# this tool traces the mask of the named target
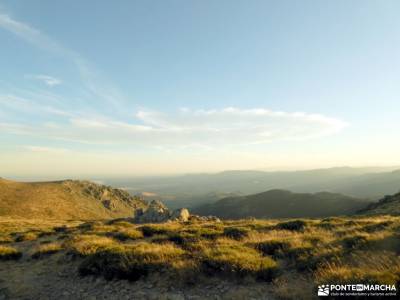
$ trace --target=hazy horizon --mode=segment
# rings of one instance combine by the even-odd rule
[[[400,166],[393,165],[391,166],[385,166],[339,166],[315,168],[281,168],[271,169],[267,168],[253,169],[229,169],[206,172],[192,172],[172,173],[136,174],[131,173],[123,174],[98,173],[79,175],[74,174],[54,175],[29,175],[7,174],[0,174],[0,178],[8,180],[25,181],[47,181],[70,180],[68,179],[77,180],[90,180],[102,184],[107,183],[102,180],[118,180],[141,179],[173,178],[178,178],[182,176],[201,175],[215,175],[232,172],[245,172],[286,173],[316,171],[342,169],[365,170],[363,174],[382,173],[386,173],[399,170],[400,172]]]
[[[0,176],[17,178],[86,178],[92,176],[148,176],[193,173],[212,173],[228,170],[297,170],[352,166],[400,166],[399,112],[400,106],[399,64],[400,48],[400,21],[397,15],[400,5],[398,1],[273,2],[265,1],[160,1],[156,3],[139,1],[120,1],[118,6],[110,2],[86,1],[5,1],[0,4],[0,62],[3,71],[0,75]]]

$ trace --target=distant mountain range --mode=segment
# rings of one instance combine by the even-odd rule
[[[367,198],[373,200],[377,200],[388,194],[394,194],[400,190],[400,167],[377,167],[359,168],[341,167],[337,168],[297,171],[266,172],[262,171],[229,171],[213,174],[195,174],[179,176],[161,177],[110,179],[102,179],[110,185],[123,187],[132,194],[147,193],[146,199],[162,199],[169,207],[174,208],[185,206],[190,208],[209,203],[213,203],[227,196],[240,196],[258,193],[273,189],[283,189],[298,193],[314,193],[324,191],[343,194],[359,198]]]
[[[132,196],[124,191],[86,181],[74,181],[70,180],[49,182],[21,183],[0,178],[0,216],[19,217],[31,219],[35,218],[40,219],[77,219],[81,220],[88,219],[102,219],[122,217],[131,217],[136,209],[145,207],[148,205],[137,197]]]
[[[224,198],[212,204],[207,204],[194,209],[195,213],[203,215],[214,215],[221,218],[228,219],[237,219],[249,217],[262,218],[284,218],[307,217],[321,217],[353,214],[365,207],[369,204],[364,200],[333,193],[323,192],[313,194],[307,193],[295,193],[284,190],[271,190],[266,192],[245,196]]]

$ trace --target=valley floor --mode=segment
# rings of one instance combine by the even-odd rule
[[[400,284],[400,218],[387,216],[372,217],[287,220],[246,220],[198,223],[133,224],[126,220],[80,222],[76,221],[52,221],[0,218],[0,299],[311,299],[316,298],[317,285],[332,283],[365,283]]]

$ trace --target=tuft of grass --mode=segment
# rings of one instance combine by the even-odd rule
[[[4,234],[5,235],[0,235],[0,244],[2,244],[14,242],[14,240],[10,235]]]
[[[192,227],[185,231],[199,238],[202,238],[214,240],[221,236],[222,232],[223,234],[223,229],[219,227],[210,226],[206,226],[202,227],[194,226],[196,227]]]
[[[138,228],[140,229],[145,237],[150,237],[156,235],[166,234],[170,232],[170,231],[168,228],[168,227],[160,225],[145,225]]]
[[[292,220],[294,221],[289,221],[280,223],[276,225],[276,228],[282,230],[299,231],[303,231],[306,227],[307,223],[305,221],[301,220]]]
[[[223,234],[228,237],[231,238],[238,240],[240,240],[248,236],[250,231],[248,228],[242,227],[227,227],[225,228],[224,229]]]
[[[153,272],[160,272],[168,269],[173,270],[173,262],[179,261],[185,251],[171,244],[166,244],[160,245],[144,242],[131,245],[115,245],[104,248],[87,257],[80,265],[79,269],[80,275],[101,275],[108,279],[118,278],[132,280],[136,280]]]
[[[95,253],[101,249],[109,247],[114,245],[117,243],[113,239],[108,237],[95,235],[78,235],[74,236],[65,242],[65,248],[68,249],[68,252],[74,255],[81,256],[85,256],[90,255]]]
[[[169,236],[168,235],[168,240],[184,248],[190,248],[191,245],[201,240],[201,237],[197,235],[191,233],[185,232],[181,232],[179,233],[175,233]]]
[[[353,254],[350,258],[346,258],[334,263],[327,263],[321,266],[315,273],[316,283],[332,284],[355,284],[360,282],[370,284],[397,284],[400,280],[400,262],[397,256],[386,253],[373,254],[369,253],[358,252]]]
[[[278,267],[276,262],[270,257],[263,256],[256,250],[237,244],[221,244],[216,247],[204,249],[202,256],[202,263],[205,271],[211,274],[218,273],[243,276],[248,275],[252,275],[260,279],[271,281],[277,273]]]
[[[20,251],[13,247],[0,245],[0,260],[16,260],[22,257],[22,253]]]
[[[38,234],[34,232],[25,232],[27,233],[22,233],[18,234],[16,238],[15,239],[16,242],[31,241],[33,241],[37,239],[38,238]]]
[[[63,249],[61,244],[59,243],[48,243],[38,246],[37,248],[33,254],[32,253],[32,258],[37,259],[45,257],[56,253],[62,250]]]
[[[121,241],[132,240],[140,239],[143,238],[143,232],[135,229],[123,229],[123,230],[112,233],[111,236]]]
[[[360,248],[366,245],[367,243],[368,238],[367,235],[356,234],[356,235],[349,236],[342,239],[341,242],[342,243],[344,248],[347,249],[351,250],[352,249]]]
[[[288,241],[280,240],[270,240],[268,241],[260,242],[255,245],[255,248],[260,251],[265,255],[271,255],[276,257],[280,257],[284,256],[284,253],[290,249],[291,245]]]

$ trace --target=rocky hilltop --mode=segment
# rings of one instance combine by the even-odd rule
[[[0,216],[17,217],[29,219],[77,219],[81,220],[90,219],[104,219],[124,217],[130,217],[136,210],[146,208],[147,204],[140,197],[132,196],[125,191],[107,186],[87,181],[68,180],[48,182],[18,182],[2,179],[0,179]]]

